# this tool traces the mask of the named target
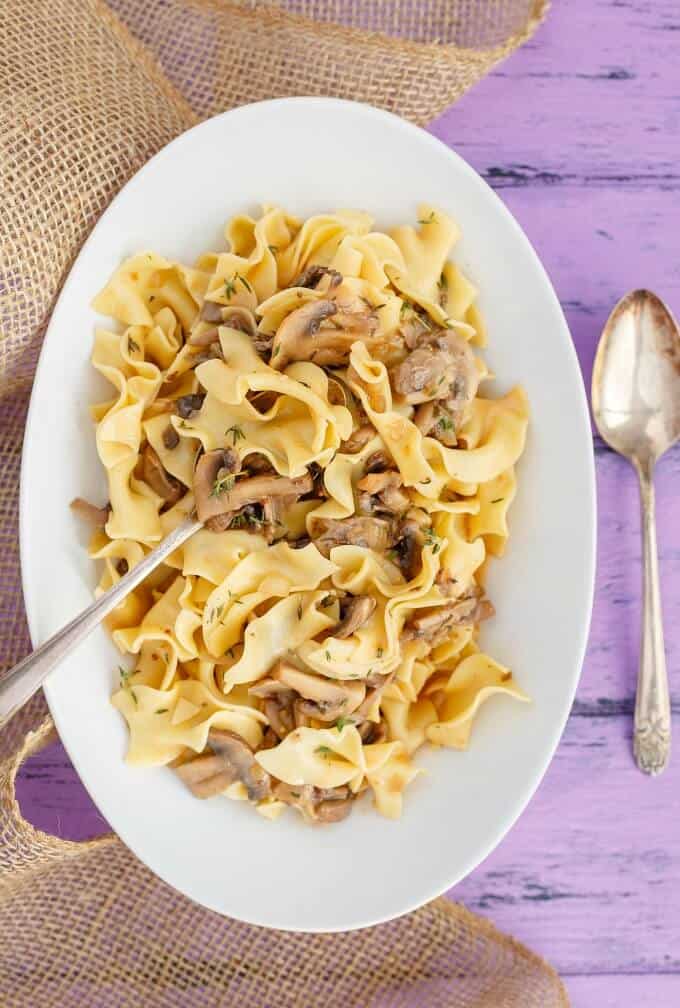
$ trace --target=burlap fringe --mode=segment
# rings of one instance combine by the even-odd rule
[[[533,31],[547,6],[540,0],[282,0],[281,4],[219,0],[112,0],[113,12],[98,0],[5,0],[0,21],[0,160],[3,170],[0,218],[0,666],[9,667],[30,649],[20,594],[17,538],[19,457],[28,396],[42,336],[58,290],[87,233],[117,190],[159,148],[200,118],[249,100],[295,94],[329,94],[371,102],[422,123],[435,116]],[[443,899],[397,921],[361,932],[327,937],[264,931],[222,918],[191,903],[152,875],[113,835],[85,843],[66,842],[37,831],[22,818],[13,785],[22,762],[56,737],[41,696],[36,698],[0,734],[0,1004],[5,1008],[103,1008],[315,1006],[357,1008],[415,1005],[487,1008],[561,1008],[569,1002],[552,968],[482,920]]]

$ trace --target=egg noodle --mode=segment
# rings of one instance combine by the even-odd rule
[[[507,515],[516,491],[514,467],[524,447],[528,418],[527,398],[519,387],[494,400],[477,394],[489,371],[476,353],[487,341],[474,286],[448,258],[459,231],[446,213],[421,204],[417,224],[378,233],[367,213],[344,210],[300,220],[268,204],[258,217],[235,216],[226,227],[227,252],[205,253],[191,268],[146,251],[125,261],[94,301],[94,308],[120,325],[96,330],[92,362],[113,387],[112,398],[94,407],[97,449],[108,480],[108,506],[79,505],[97,525],[89,553],[104,564],[97,591],[104,592],[195,509],[204,526],[124,600],[106,621],[119,650],[131,659],[111,700],[129,725],[128,762],[142,766],[170,765],[196,796],[249,800],[269,819],[293,805],[311,822],[343,819],[367,788],[382,815],[399,817],[404,789],[420,772],[411,759],[424,743],[464,750],[479,706],[496,693],[525,700],[510,671],[479,649],[479,622],[494,612],[482,589],[486,559],[503,554],[508,535]]]

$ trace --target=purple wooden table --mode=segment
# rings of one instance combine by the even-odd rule
[[[595,440],[599,495],[599,567],[590,644],[577,700],[557,755],[529,808],[504,842],[452,895],[545,955],[563,975],[575,1006],[658,1008],[680,1004],[680,706],[674,705],[675,751],[668,771],[658,779],[642,778],[631,759],[631,723],[638,651],[641,554],[636,482],[628,465]],[[433,125],[433,132],[462,155],[497,189],[533,242],[558,290],[588,383],[598,334],[614,301],[631,287],[650,286],[680,314],[680,5],[677,0],[556,0],[548,21],[535,38]],[[107,828],[84,791],[61,746],[55,746],[33,760],[20,777],[20,797],[25,814],[40,828],[79,839]],[[680,450],[663,461],[658,474],[659,533],[669,673],[677,697],[680,654]],[[559,575],[556,571],[555,600],[559,605]]]

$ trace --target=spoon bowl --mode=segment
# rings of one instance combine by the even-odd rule
[[[592,383],[592,403],[595,422],[602,438],[610,447],[627,458],[637,470],[640,482],[644,552],[644,600],[642,637],[634,722],[634,752],[637,764],[646,773],[657,774],[667,766],[670,749],[670,706],[665,661],[655,525],[653,473],[656,462],[666,450],[680,438],[680,331],[669,309],[655,294],[646,290],[636,290],[626,295],[614,308],[604,328],[595,359]]]
[[[680,436],[680,332],[673,316],[663,301],[650,291],[636,290],[624,296],[614,308],[603,330],[594,365],[592,388],[593,413],[600,435],[616,451],[630,459],[635,464],[652,465]]]

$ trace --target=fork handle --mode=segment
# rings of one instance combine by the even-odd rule
[[[145,556],[142,560],[93,603],[53,636],[10,670],[0,681],[0,728],[32,697],[53,670],[124,598],[168,556],[200,528],[201,524],[191,515],[165,537],[159,545]]]
[[[640,482],[644,563],[643,610],[640,660],[634,720],[634,756],[639,769],[652,776],[661,773],[666,767],[670,751],[671,724],[668,682],[666,668],[659,580],[655,514],[655,499],[653,479],[653,463],[636,465]]]

